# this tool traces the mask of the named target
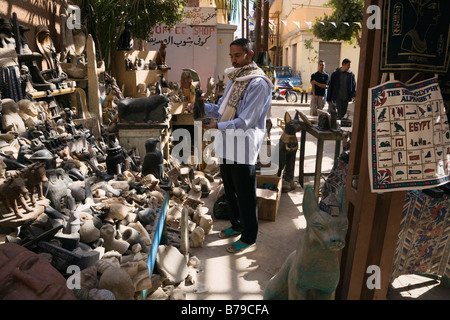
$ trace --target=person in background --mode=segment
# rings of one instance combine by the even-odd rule
[[[351,62],[349,59],[345,58],[342,62],[342,66],[334,71],[331,75],[326,99],[329,104],[329,112],[336,112],[337,120],[343,119],[347,111],[348,103],[350,101],[354,101],[356,96],[356,84],[355,77],[354,73],[350,70]]]
[[[310,115],[314,116],[318,115],[317,109],[323,110],[325,103],[326,89],[328,84],[329,78],[329,74],[324,70],[325,66],[325,62],[323,60],[319,60],[318,65],[318,71],[312,74],[311,77],[312,92],[312,96],[310,104]]]
[[[232,66],[224,70],[229,79],[223,95],[216,104],[210,103],[204,103],[205,115],[211,118],[208,123],[203,122],[202,127],[206,130],[214,129],[218,130],[214,137],[214,146],[215,156],[220,159],[220,172],[229,209],[231,226],[221,231],[219,235],[220,238],[228,238],[240,235],[239,239],[231,244],[226,250],[231,253],[238,253],[255,246],[258,232],[258,220],[256,190],[256,165],[258,154],[265,136],[267,114],[270,108],[273,83],[253,60],[254,52],[248,39],[240,38],[231,42],[229,47]],[[188,110],[193,109],[193,104],[188,106]]]

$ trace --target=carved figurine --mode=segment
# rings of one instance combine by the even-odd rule
[[[19,109],[18,113],[24,122],[25,125],[28,129],[42,123],[42,122],[39,118],[40,113],[40,109],[38,105],[33,102],[27,99],[23,99],[17,102]]]
[[[25,184],[30,194],[30,199],[33,206],[37,203],[34,195],[35,190],[37,190],[38,200],[44,200],[45,198],[43,192],[43,183],[48,181],[46,174],[46,164],[43,162],[35,162],[22,169],[22,174],[25,178]]]
[[[124,30],[122,33],[119,38],[117,50],[122,50],[126,51],[133,50],[133,41],[131,33],[130,28],[132,25],[130,21],[126,21],[125,24]]]
[[[139,123],[146,123],[150,121],[155,122],[164,122],[168,116],[167,107],[170,100],[165,96],[160,94],[147,97],[139,98],[126,98],[121,100],[118,104],[118,116],[121,121],[133,121]]]
[[[196,88],[195,91],[195,101],[193,109],[193,116],[195,120],[203,120],[205,116],[205,110],[204,101],[202,97],[202,91],[200,88]]]
[[[103,74],[105,85],[107,92],[109,92],[112,90],[114,90],[115,94],[115,99],[114,101],[117,105],[117,101],[124,98],[124,96],[122,92],[117,83],[116,79],[110,75],[106,72],[103,73]]]
[[[287,192],[295,189],[296,185],[294,178],[294,174],[296,155],[298,148],[299,143],[296,134],[298,132],[301,130],[301,124],[299,118],[299,114],[297,110],[295,116],[293,120],[288,112],[285,113],[285,126],[284,131],[280,138],[279,145],[279,166],[277,175],[280,177],[284,168],[283,182],[283,186],[282,191]]]
[[[215,103],[217,103],[219,99],[223,96],[225,89],[226,84],[225,84],[224,80],[225,76],[223,74],[222,79],[219,74],[218,77],[218,81],[215,86],[215,90],[214,94],[215,98]]]
[[[209,77],[207,81],[207,89],[204,95],[204,99],[205,101],[213,103],[215,100],[213,90],[215,86],[214,79],[213,77]]]
[[[58,270],[41,256],[34,252],[18,244],[12,243],[2,243],[0,246],[0,268],[2,271],[0,274],[0,283],[2,283],[2,287],[0,291],[0,300],[76,300],[73,290],[68,288],[66,280]]]
[[[0,156],[0,182],[4,179],[6,178],[6,170],[7,166],[3,160],[2,156],[1,158]]]
[[[134,65],[131,59],[130,58],[126,58],[125,61],[125,69],[130,71],[133,70],[134,70]]]
[[[143,161],[142,172],[143,177],[144,176],[149,174],[153,174],[158,180],[162,174],[163,156],[161,152],[157,148],[157,146],[160,141],[158,139],[148,138],[145,143],[146,154]]]
[[[8,98],[1,100],[2,104],[2,109],[1,126],[4,131],[12,131],[16,132],[20,134],[26,132],[25,124],[22,118],[19,114],[19,105],[13,100]]]
[[[143,161],[142,170],[142,175],[145,176],[151,173],[155,178],[159,180],[159,186],[171,184],[170,180],[165,174],[163,165],[164,159],[161,151],[156,148],[160,140],[152,138],[148,138],[145,144],[146,154]]]
[[[159,73],[161,87],[164,88],[169,88],[169,85],[166,79],[165,78],[163,73],[161,73],[160,75]]]
[[[124,162],[125,162],[125,156],[123,148],[121,147],[117,138],[113,132],[108,135],[107,155],[106,160],[107,172],[109,175],[113,175],[117,174],[118,175],[122,174]]]
[[[45,25],[38,25],[36,28],[36,43],[45,60],[47,64],[48,68],[44,73],[48,74],[49,78],[48,80],[56,85],[59,90],[61,82],[67,79],[67,74],[64,73],[60,65],[60,55],[57,51],[51,38],[49,28]]]
[[[161,43],[160,41],[160,47],[156,54],[155,59],[155,61],[158,67],[165,67],[166,65],[166,53],[167,43],[166,41],[162,41]]]
[[[320,210],[312,187],[308,185],[305,189],[303,201],[303,213],[307,222],[307,226],[298,243],[296,250],[290,254],[279,271],[269,282],[264,293],[264,300],[311,300],[315,299],[330,300],[334,299],[340,276],[340,266],[338,253],[345,245],[345,238],[348,226],[347,216],[346,193],[343,187],[339,193],[339,203],[334,207],[329,207],[330,213]]]
[[[114,100],[116,93],[116,91],[112,88],[110,88],[108,92],[102,105],[103,124],[108,124],[113,121],[112,120],[115,112],[114,105]]]
[[[18,205],[20,203],[23,209],[29,212],[33,210],[27,204],[25,200],[25,196],[27,196],[29,192],[25,185],[25,182],[22,176],[18,173],[10,176],[0,184],[0,200],[2,200],[7,210],[14,212],[18,217],[23,217],[23,215],[20,211]]]
[[[115,236],[116,230],[114,226],[110,224],[105,224],[101,227],[100,232],[101,239],[102,237],[104,241],[103,243],[103,247],[105,248],[105,251],[111,251],[113,250],[119,252],[120,254],[124,254],[127,249],[128,249],[130,245],[127,241],[120,239],[116,239]]]
[[[68,191],[68,187],[70,182],[72,181],[67,173],[61,168],[48,170],[48,181],[43,185],[46,196],[50,200],[50,204],[55,210],[61,211],[64,209],[74,209],[70,207],[71,203],[70,199],[71,195]]]
[[[192,103],[194,103],[195,99],[195,87],[193,84],[193,79],[191,73],[186,70],[181,73],[181,75],[180,84],[182,93],[187,102]]]

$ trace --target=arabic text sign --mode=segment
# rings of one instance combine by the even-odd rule
[[[183,22],[189,25],[210,25],[215,26],[217,23],[217,13],[216,8],[198,7],[183,7],[184,18]]]
[[[423,189],[447,183],[450,179],[450,130],[440,89],[436,77],[414,84],[406,85],[398,81],[391,81],[369,89],[369,101],[370,110],[368,114],[369,146],[369,169],[371,180],[371,187],[373,192],[379,192],[400,190]]]
[[[154,27],[152,35],[148,41],[148,44],[151,51],[153,45],[158,45],[162,42],[166,42],[168,46],[185,47],[199,46],[201,47],[206,45],[212,36],[216,34],[216,27],[200,26],[192,26],[194,27],[179,24],[174,27],[168,27],[164,25],[158,25]]]
[[[153,51],[159,50],[161,42],[167,42],[167,48],[166,63],[171,68],[168,77],[168,81],[179,81],[183,69],[188,68],[195,70],[199,75],[202,80],[201,83],[202,90],[206,90],[207,78],[215,75],[216,60],[217,54],[217,28],[210,26],[189,26],[183,23],[170,28],[163,25],[154,26],[152,35],[147,43],[148,50]]]

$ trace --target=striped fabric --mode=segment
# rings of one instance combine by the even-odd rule
[[[420,191],[415,190],[407,192],[403,208],[399,236],[394,256],[393,271],[392,269],[391,280],[403,274],[426,274],[450,277],[450,241],[448,241],[450,233],[450,195],[445,194],[442,198],[433,198]]]

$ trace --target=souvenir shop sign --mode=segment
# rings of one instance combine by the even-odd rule
[[[437,78],[432,78],[424,81],[408,85],[398,81],[390,81],[369,89],[368,103],[370,108],[368,114],[369,169],[372,192],[381,192],[401,190],[422,189],[434,187],[450,181],[450,133],[448,119],[446,115],[443,101]]]
[[[195,70],[198,74],[201,80],[201,86],[202,90],[206,91],[207,80],[214,72],[217,62],[217,42],[218,34],[216,26],[191,26],[184,23],[179,23],[172,27],[167,26],[163,24],[155,26],[151,35],[147,42],[147,48],[151,51],[158,51],[163,41],[167,44],[166,53],[166,63],[171,68],[168,75],[168,81],[179,82],[183,69],[187,68]]]
[[[165,25],[158,25],[153,28],[153,32],[147,43],[150,50],[154,50],[153,45],[157,50],[162,42],[165,42],[168,47],[175,47],[179,48],[188,47],[201,47],[208,46],[215,43],[216,27],[200,26],[189,26],[182,24],[178,24],[173,27],[169,27]]]
[[[384,72],[407,71],[417,72],[446,73],[448,69],[450,61],[450,54],[449,50],[450,38],[450,1],[446,0],[385,0],[383,8],[383,13],[382,40],[380,70]]]

